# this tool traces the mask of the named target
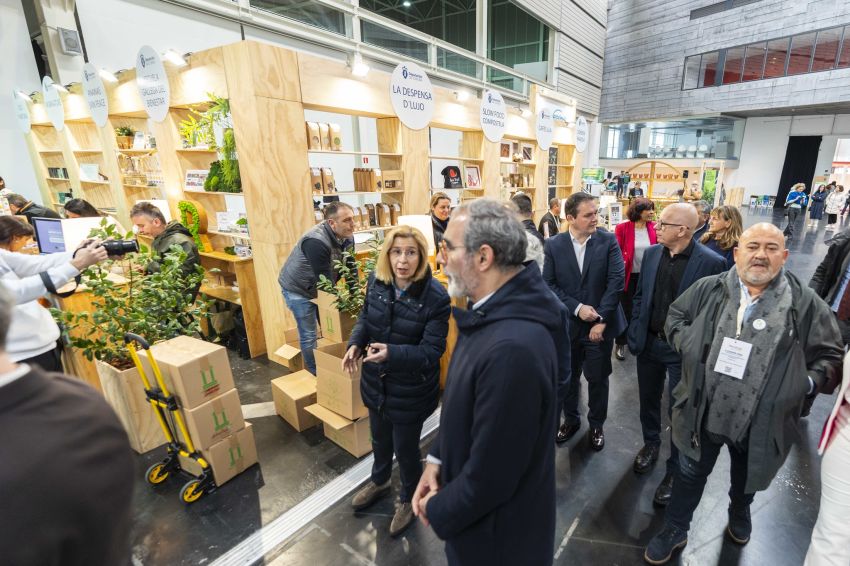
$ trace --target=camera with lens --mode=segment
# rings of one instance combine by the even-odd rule
[[[101,245],[107,252],[107,256],[123,256],[129,253],[139,252],[139,246],[137,240],[106,240],[101,243]]]

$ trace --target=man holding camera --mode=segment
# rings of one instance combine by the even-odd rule
[[[194,239],[190,231],[175,219],[166,223],[164,216],[159,208],[148,202],[138,202],[130,211],[130,219],[138,229],[139,234],[155,238],[151,246],[161,260],[174,244],[178,246],[187,254],[181,269],[184,277],[194,273],[196,266],[200,264],[200,255]],[[155,273],[161,270],[160,261],[151,261],[146,267],[147,273]],[[198,288],[192,290],[193,296],[197,294]]]

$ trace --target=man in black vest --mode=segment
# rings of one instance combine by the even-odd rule
[[[307,370],[315,375],[316,367],[313,351],[316,347],[317,337],[317,306],[310,301],[317,297],[317,284],[322,274],[336,284],[340,276],[333,268],[334,260],[342,260],[344,251],[354,253],[354,221],[353,208],[345,203],[337,201],[327,205],[324,210],[325,220],[307,231],[297,242],[281,270],[278,279],[285,301],[295,318],[299,335],[301,352]]]

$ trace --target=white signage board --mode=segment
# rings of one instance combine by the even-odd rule
[[[151,46],[142,46],[139,51],[136,58],[137,85],[145,109],[149,117],[156,122],[162,122],[166,117],[170,102],[170,87],[166,71],[158,53]]]
[[[489,90],[485,90],[482,96],[480,108],[480,123],[485,136],[490,142],[499,142],[502,138],[506,128],[507,110],[503,98],[500,93]]]
[[[404,125],[414,130],[419,130],[427,127],[434,113],[435,104],[432,86],[427,74],[416,64],[411,62],[403,62],[396,67],[392,74],[390,84],[390,95],[393,108],[396,114]]]
[[[90,63],[86,63],[83,68],[82,77],[81,81],[84,97],[88,105],[93,120],[98,127],[105,127],[108,116],[108,101],[105,86],[96,68]]]
[[[586,150],[589,136],[589,130],[587,120],[582,116],[578,116],[576,122],[575,141],[576,149],[579,153],[583,153]]]
[[[31,120],[29,112],[29,105],[16,90],[12,90],[12,95],[15,115],[17,123],[22,133],[26,134],[30,132],[31,128]]]
[[[43,98],[45,109],[50,120],[56,130],[61,132],[64,128],[64,109],[61,97],[61,93],[58,89],[54,87],[54,83],[49,76],[45,76],[42,82]]]
[[[548,151],[552,144],[554,133],[554,128],[553,109],[547,105],[541,103],[541,99],[538,97],[536,124],[536,139],[541,150]]]

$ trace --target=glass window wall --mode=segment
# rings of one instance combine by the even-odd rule
[[[669,160],[674,159],[738,159],[742,142],[745,119],[725,116],[698,118],[659,122],[602,125],[603,130],[600,139],[600,157],[604,159],[628,159],[632,158]]]

